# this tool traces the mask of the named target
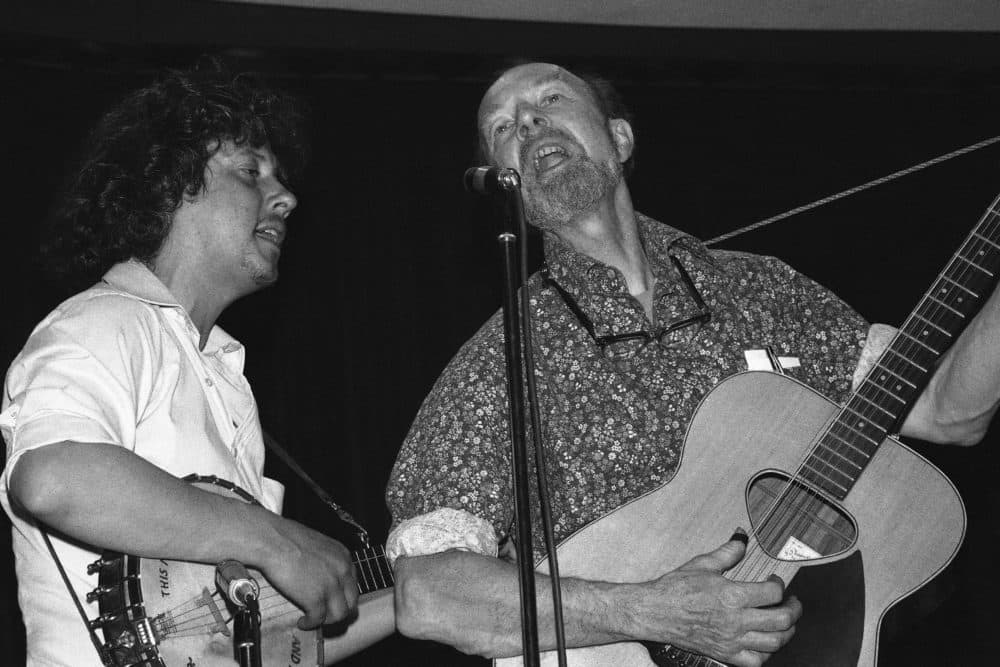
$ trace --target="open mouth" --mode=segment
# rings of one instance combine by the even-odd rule
[[[538,148],[534,153],[533,158],[533,165],[536,173],[541,174],[557,167],[570,159],[570,154],[561,146],[554,144],[548,144]]]
[[[280,248],[284,239],[285,233],[284,229],[277,226],[265,224],[255,229],[254,233],[258,238],[262,238]]]

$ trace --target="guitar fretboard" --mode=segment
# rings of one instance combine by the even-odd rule
[[[358,586],[360,594],[365,594],[393,586],[394,582],[393,576],[383,546],[370,547],[354,552],[353,558]]]
[[[882,442],[916,399],[928,380],[939,358],[968,323],[990,293],[1000,269],[1000,215],[997,197],[919,303],[802,465],[798,477],[840,500],[844,499]]]

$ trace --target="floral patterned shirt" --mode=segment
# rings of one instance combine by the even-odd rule
[[[557,542],[626,502],[670,480],[679,465],[687,424],[703,396],[724,378],[747,369],[745,351],[771,349],[776,356],[797,358],[799,365],[785,371],[835,401],[845,400],[869,326],[859,315],[830,292],[774,258],[729,251],[709,251],[695,239],[639,214],[639,227],[654,277],[653,324],[639,301],[630,295],[621,272],[578,252],[548,233],[544,241],[548,278],[539,272],[530,278],[537,383],[555,538]],[[514,531],[510,463],[510,445],[502,318],[499,311],[464,345],[443,372],[423,404],[398,455],[386,493],[395,528],[403,521],[445,508],[461,509],[489,523],[501,540]],[[677,258],[711,313],[710,320],[683,327],[656,342],[628,341],[601,346],[594,341],[605,335],[654,330],[699,313],[698,305],[669,255]],[[537,499],[532,491],[533,541],[537,558],[543,555]]]

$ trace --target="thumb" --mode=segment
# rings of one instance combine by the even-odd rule
[[[311,612],[307,613],[298,620],[297,627],[301,630],[305,631],[317,628],[323,624],[325,616],[320,608],[320,613]]]
[[[721,573],[735,566],[745,555],[748,538],[746,532],[740,528],[733,535],[730,539],[712,552],[696,556],[678,569],[685,570],[697,569],[714,571]]]

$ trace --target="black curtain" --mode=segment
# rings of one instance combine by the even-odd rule
[[[448,55],[382,52],[372,59],[332,48],[307,53],[273,50],[235,57],[238,64],[265,70],[276,83],[306,98],[313,109],[313,158],[290,228],[279,284],[232,307],[220,323],[248,346],[247,372],[257,396],[264,425],[311,474],[381,540],[390,524],[382,496],[394,457],[416,410],[444,363],[499,305],[493,208],[463,192],[460,176],[472,162],[475,110],[491,71],[507,54],[478,54],[458,67]],[[543,51],[551,60],[610,72],[635,112],[638,166],[631,183],[637,209],[705,239],[998,133],[998,90],[991,66],[879,64],[875,55],[863,62],[819,65],[779,61],[720,64],[718,56],[679,60],[667,53],[629,57]],[[185,66],[212,44],[144,50],[48,41],[40,49],[19,35],[0,51],[0,121],[4,130],[0,177],[6,192],[0,363],[6,369],[36,322],[58,302],[59,293],[43,280],[34,261],[43,219],[86,129],[123,93],[148,81],[160,65]],[[776,255],[837,292],[870,320],[899,324],[998,190],[1000,148],[989,148],[727,242],[724,247]],[[912,444],[953,478],[967,502],[970,526],[965,545],[948,572],[887,619],[882,664],[971,664],[991,647],[997,585],[990,577],[989,546],[996,541],[1000,495],[990,485],[997,468],[997,436],[993,432],[980,447],[965,449]],[[23,662],[23,630],[18,613],[7,529],[0,538],[0,652],[8,665]],[[353,664],[480,664],[449,649],[395,637],[349,661]],[[286,513],[349,540],[350,536],[281,463],[271,462],[268,471],[287,485]],[[715,35],[720,54],[727,37]]]

